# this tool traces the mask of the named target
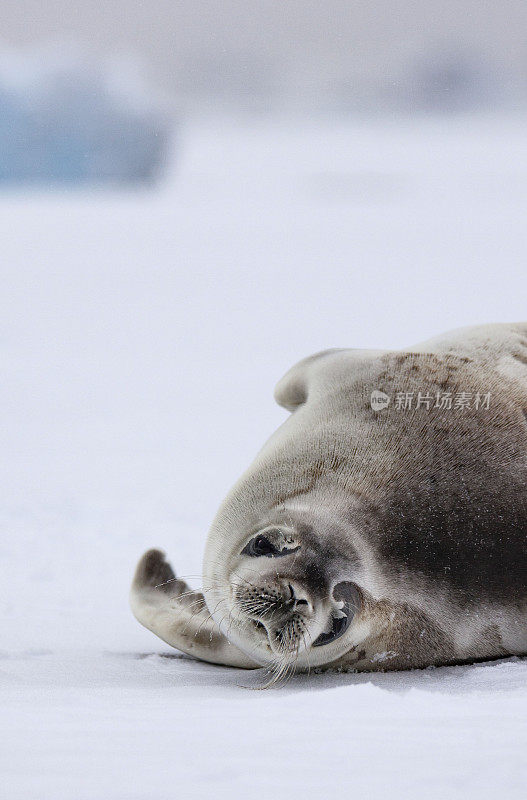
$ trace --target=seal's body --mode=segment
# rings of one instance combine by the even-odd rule
[[[367,670],[412,668],[527,653],[527,324],[488,326],[458,331],[401,352],[333,350],[310,357],[293,368],[276,387],[276,400],[293,413],[268,442],[225,500],[212,525],[204,555],[204,595],[192,591],[176,577],[160,551],[148,551],[139,564],[132,588],[132,608],[138,620],[170,644],[207,661],[245,667],[270,665],[278,675],[287,670],[326,666]]]

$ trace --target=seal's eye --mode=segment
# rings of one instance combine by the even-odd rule
[[[286,547],[279,549],[268,537],[263,534],[259,534],[249,541],[242,551],[242,554],[254,557],[274,557],[285,556],[295,552],[300,548],[298,546]],[[272,530],[275,534],[280,535],[280,530]]]
[[[263,535],[258,535],[248,543],[243,552],[255,557],[262,556],[271,557],[279,552],[275,546]]]

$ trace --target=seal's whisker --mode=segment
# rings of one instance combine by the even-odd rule
[[[310,663],[309,652],[309,650],[305,638],[305,632],[303,629],[302,634],[302,636],[304,643],[305,650],[308,664],[308,671],[307,673],[309,677],[311,669]]]
[[[201,604],[203,607],[207,607],[203,596],[200,596],[200,597],[190,603],[185,605],[185,607],[187,610],[192,608]]]
[[[224,614],[222,618],[218,624],[218,628],[221,633],[221,626],[227,615],[229,619],[229,624],[226,635],[224,634],[229,641],[229,635],[233,622],[237,627],[238,623],[234,618],[230,610],[227,607],[227,614]],[[211,638],[212,636],[212,630],[211,632]]]
[[[186,581],[186,579],[198,579],[203,580],[203,574],[186,574],[184,575],[175,575],[174,577],[167,580],[154,586],[155,589],[160,588],[174,582],[179,581]]]
[[[211,619],[213,619],[213,614],[215,613],[219,605],[223,602],[224,602],[224,599],[220,599],[220,600],[216,605],[213,611],[209,613],[208,617],[200,624],[194,635],[194,638],[196,638],[205,624]],[[216,624],[214,621],[214,619],[212,624]]]
[[[182,630],[182,635],[188,630],[189,625],[193,624],[202,613],[208,611],[209,613],[208,617],[200,623],[200,625],[198,629],[194,635],[195,638],[203,626],[212,616],[212,615],[205,603],[202,608],[197,611],[192,612],[190,616]],[[225,601],[221,600],[220,603]]]
[[[269,666],[270,679],[260,688],[265,689],[276,687],[282,685],[290,679],[294,673],[299,653],[300,639],[290,620],[281,631],[278,650],[276,658],[272,660]]]
[[[251,568],[246,565],[245,564],[244,568],[251,572],[253,572],[257,575],[262,575],[259,571],[254,568]],[[225,564],[219,561],[215,560],[211,560],[210,564],[215,564],[223,568],[225,567]],[[239,580],[250,582],[234,571],[229,574],[236,576]]]
[[[204,588],[205,590],[214,589],[218,587],[212,586],[203,586],[195,589],[189,589],[174,596],[178,598],[182,598],[191,595],[195,595],[203,592]],[[151,588],[157,589],[167,584],[159,584]]]
[[[221,561],[212,559],[211,558],[210,563],[218,566],[222,569],[226,568],[225,567],[225,563]],[[255,568],[251,568],[244,564],[244,568],[257,574],[261,574]],[[236,574],[233,571],[232,574]]]
[[[218,624],[212,618],[212,614],[209,612],[208,616],[200,623],[198,628],[194,634],[194,639],[199,633],[205,624],[206,625],[209,620],[212,619],[212,629],[214,629],[214,625]],[[188,621],[183,629],[182,633],[185,633],[187,629],[190,624],[195,622],[197,617],[203,612],[210,610],[205,606],[204,608],[192,615]],[[217,608],[220,603],[223,602],[221,599],[216,608]]]
[[[221,636],[221,625],[227,616],[228,614],[230,617],[230,611],[229,613],[227,609],[227,612],[223,614],[223,615],[219,621],[220,622],[216,622],[214,619],[212,624],[209,636],[209,641],[212,642],[214,633],[214,628],[215,624],[218,628],[218,632],[219,632]]]

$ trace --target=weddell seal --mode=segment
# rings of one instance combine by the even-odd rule
[[[192,590],[174,574],[161,551],[149,550],[139,562],[131,590],[131,607],[138,620],[170,645],[207,662],[250,668],[267,665],[275,678],[314,667],[356,670],[394,670],[458,663],[527,653],[527,322],[462,329],[401,351],[331,350],[309,357],[291,369],[277,385],[275,400],[291,412],[226,498],[213,521],[204,554],[203,593]]]

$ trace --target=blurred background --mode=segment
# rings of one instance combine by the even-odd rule
[[[204,536],[221,499],[286,413],[271,400],[274,383],[298,358],[328,347],[402,347],[456,326],[525,318],[527,179],[527,5],[519,0],[390,2],[239,0],[109,0],[105,4],[67,0],[4,0],[0,8],[0,215],[3,312],[0,321],[3,414],[1,481],[4,492],[4,585],[21,578],[16,564],[32,553],[28,577],[45,591],[37,609],[12,608],[12,635],[15,645],[86,640],[86,630],[114,645],[118,628],[121,648],[152,647],[150,636],[133,622],[126,606],[126,588],[135,560],[147,546],[165,546],[180,573],[200,575]],[[50,630],[50,603],[60,624]],[[100,560],[107,545],[113,557]]]
[[[481,4],[475,0],[413,3],[408,1],[359,3],[344,0],[279,2],[275,0],[171,1],[114,0],[101,4],[65,0],[6,2],[0,12],[0,181],[50,183],[146,183],[162,176],[176,129],[186,120],[202,114],[303,115],[329,120],[351,119],[360,116],[515,111],[525,107],[527,96],[527,7],[519,0]]]
[[[35,55],[35,48],[46,45],[59,57],[67,41],[98,62],[124,57],[142,66],[152,83],[189,111],[230,106],[268,113],[279,111],[345,115],[357,112],[391,112],[456,111],[478,108],[512,108],[525,103],[527,88],[526,24],[527,10],[522,0],[482,3],[472,0],[436,2],[432,0],[361,3],[342,0],[292,0],[286,4],[270,0],[251,1],[169,0],[113,0],[104,4],[51,0],[44,5],[36,0],[5,1],[0,15],[3,46]],[[34,65],[37,75],[41,75],[41,66]]]

